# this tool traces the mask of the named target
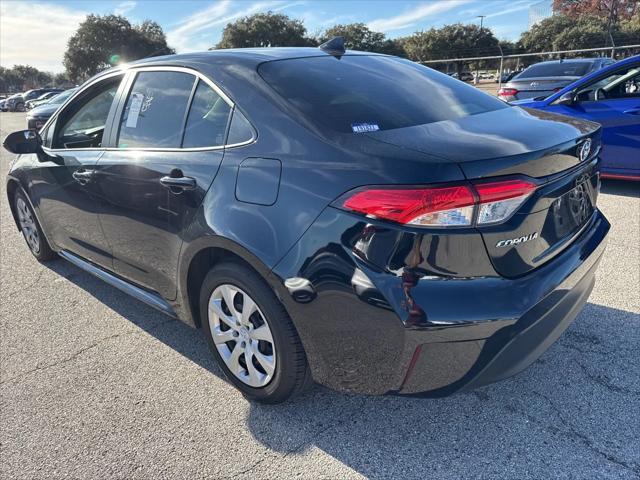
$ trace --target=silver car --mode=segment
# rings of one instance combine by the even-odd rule
[[[585,75],[614,63],[611,58],[594,58],[588,59],[580,58],[540,62],[529,67],[514,77],[499,90],[498,97],[506,102],[531,98],[545,97],[561,89]]]

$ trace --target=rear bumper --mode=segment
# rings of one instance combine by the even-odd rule
[[[492,274],[469,278],[425,274],[405,266],[394,271],[374,268],[357,254],[359,230],[366,229],[367,225],[343,214],[329,211],[320,218],[319,229],[313,226],[285,259],[274,269],[273,276],[284,288],[281,296],[300,334],[316,381],[332,388],[356,393],[377,394],[389,393],[430,396],[442,396],[470,389],[506,378],[519,372],[536,360],[564,331],[584,306],[593,287],[597,267],[605,247],[609,223],[599,211],[595,212],[581,235],[562,254],[529,274],[511,280]],[[328,242],[327,225],[344,231],[341,248],[334,242]],[[440,246],[450,251],[455,245],[444,245]]]

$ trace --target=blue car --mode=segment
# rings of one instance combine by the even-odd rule
[[[640,54],[618,62],[586,76],[576,81],[548,97],[522,100],[510,102],[514,105],[533,108],[594,121],[603,126],[602,177],[611,178],[640,180]]]

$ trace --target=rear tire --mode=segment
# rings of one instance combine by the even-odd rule
[[[14,211],[18,219],[21,232],[31,252],[35,258],[42,262],[55,258],[57,255],[51,248],[44,235],[41,227],[28,199],[19,189],[14,196]]]
[[[302,392],[312,383],[309,368],[304,350],[294,325],[281,303],[263,279],[245,265],[230,262],[217,265],[210,270],[203,282],[200,295],[200,313],[202,321],[202,330],[215,358],[230,382],[250,400],[270,404],[281,403]]]

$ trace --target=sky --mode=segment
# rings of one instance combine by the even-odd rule
[[[161,25],[167,35],[168,44],[180,53],[209,49],[219,41],[226,24],[244,16],[259,12],[271,11],[285,14],[303,21],[309,34],[319,33],[335,24],[361,22],[391,38],[408,35],[414,32],[451,23],[479,23],[478,15],[485,15],[484,25],[491,28],[498,38],[516,40],[528,27],[529,6],[541,0],[368,0],[211,0],[157,1],[153,0],[81,1],[68,0],[48,1],[0,0],[0,65],[10,67],[16,64],[29,64],[42,70],[56,72],[63,71],[62,61],[68,39],[76,30],[87,14],[117,14],[125,16],[134,24],[149,19]]]

